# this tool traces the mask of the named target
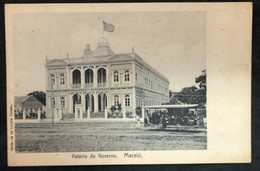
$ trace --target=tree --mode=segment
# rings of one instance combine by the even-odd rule
[[[39,100],[43,105],[46,105],[46,93],[41,91],[36,91],[32,92],[26,95],[31,96],[32,96]]]
[[[201,88],[205,88],[206,90],[206,70],[203,70],[201,75],[199,77],[195,78],[195,82],[198,83],[199,83],[199,87]]]
[[[180,101],[181,102],[188,104],[205,104],[206,102],[206,70],[203,70],[201,75],[199,77],[195,78],[195,82],[198,83],[199,83],[199,89],[196,87],[195,86],[187,87],[184,88],[179,92],[174,93],[173,97]],[[172,101],[171,103],[173,103]]]

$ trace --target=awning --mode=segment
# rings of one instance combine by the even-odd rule
[[[145,106],[142,108],[157,109],[162,109],[177,108],[194,108],[198,106],[198,104],[181,104],[179,105],[157,105],[149,106]]]

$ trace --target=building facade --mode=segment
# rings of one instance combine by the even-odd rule
[[[47,118],[51,118],[53,110],[60,109],[62,114],[67,115],[65,114],[75,115],[75,105],[80,104],[83,106],[83,113],[91,112],[93,117],[111,108],[111,106],[118,106],[120,105],[124,114],[123,118],[127,118],[124,113],[130,112],[134,116],[136,107],[141,107],[147,105],[157,105],[169,101],[169,81],[164,76],[154,69],[148,64],[136,53],[116,54],[110,49],[109,42],[104,38],[103,38],[97,42],[97,47],[95,50],[91,50],[90,45],[87,44],[82,56],[79,58],[71,58],[67,57],[63,59],[54,59],[50,60],[46,59],[46,106]]]

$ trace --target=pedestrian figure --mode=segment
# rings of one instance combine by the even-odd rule
[[[168,116],[164,113],[162,117],[162,122],[163,128],[167,128],[168,118]]]
[[[145,112],[144,121],[144,126],[146,126],[150,124],[148,116],[148,110],[146,114]]]
[[[136,128],[139,129],[140,127],[140,118],[138,114],[136,114]]]

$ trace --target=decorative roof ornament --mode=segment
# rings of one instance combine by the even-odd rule
[[[109,47],[110,45],[107,39],[103,37],[98,41],[97,46],[100,47]]]

